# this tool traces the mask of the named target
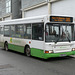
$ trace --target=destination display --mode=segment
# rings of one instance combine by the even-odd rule
[[[50,16],[50,21],[53,22],[73,22],[73,17],[69,17],[57,16]]]

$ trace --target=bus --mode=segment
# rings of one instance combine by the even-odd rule
[[[32,56],[44,59],[47,59],[53,57],[63,57],[71,55],[74,55],[75,53],[75,35],[74,28],[73,17],[61,16],[52,16],[45,15],[41,16],[31,17],[27,18],[17,19],[6,21],[4,21],[0,22],[0,46],[4,48],[6,51],[11,50],[23,53],[27,56]]]

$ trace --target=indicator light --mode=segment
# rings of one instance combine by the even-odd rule
[[[53,53],[53,50],[48,50],[50,51],[45,50],[45,53]]]

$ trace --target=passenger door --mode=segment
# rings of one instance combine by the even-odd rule
[[[40,54],[41,55],[40,53],[42,53],[42,51],[44,50],[44,23],[35,23],[35,24],[32,24],[32,42],[31,45],[32,45],[32,51],[31,54],[33,54],[34,56],[36,56]],[[40,52],[40,53],[39,52]]]

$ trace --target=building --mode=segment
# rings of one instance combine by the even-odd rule
[[[60,0],[60,1],[52,3],[52,4],[51,8],[52,6],[51,10],[52,8],[51,14],[60,15],[72,16],[74,20],[75,23],[75,0]]]
[[[75,12],[74,7],[75,9],[75,3],[74,5],[75,1],[75,0],[21,0],[22,2],[21,1],[22,7],[21,11],[22,9],[22,15],[23,19],[25,17],[30,17],[42,15],[49,15],[47,14],[51,15],[55,15],[59,16],[60,14],[60,16],[65,15],[66,16],[70,16],[74,18],[74,22],[75,20]]]
[[[75,4],[74,6],[75,0],[0,0],[0,21],[3,20],[15,19],[23,17],[22,18],[37,16],[42,15],[58,15],[56,16],[63,15],[70,16],[74,17],[74,22],[75,20],[75,16],[74,12],[75,12],[74,8]]]
[[[4,20],[8,20],[13,19],[21,18],[21,0],[0,0],[0,21]]]
[[[51,14],[51,4],[54,2],[60,1],[58,0],[21,0],[22,2],[21,1],[22,5],[21,3],[22,7],[22,15],[23,19],[25,17],[30,17],[35,16],[44,15]]]

